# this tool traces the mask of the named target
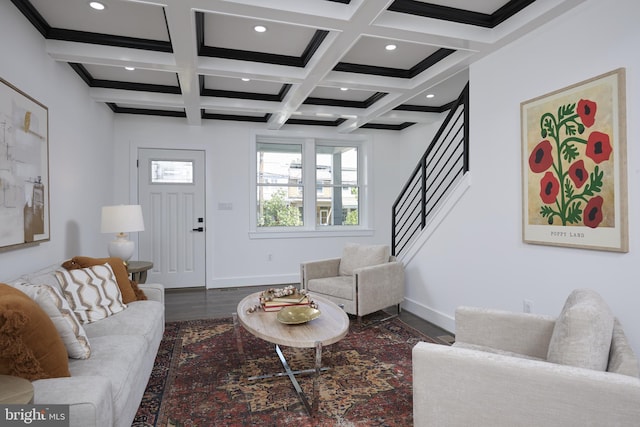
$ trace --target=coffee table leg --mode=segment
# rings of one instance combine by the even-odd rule
[[[233,312],[232,315],[234,331],[236,337],[238,352],[242,369],[243,376],[246,376],[245,367],[246,363],[241,335],[240,327],[237,316],[237,313]]]
[[[281,350],[276,343],[275,348],[276,352],[279,357],[288,377],[293,385],[299,398],[304,405],[308,415],[312,416],[314,412],[313,411],[303,391],[296,378],[294,373],[289,366]],[[316,376],[320,375],[319,374],[318,369],[316,369]],[[314,395],[314,407],[316,406],[315,397]],[[314,380],[314,391],[315,389],[315,378]]]
[[[319,401],[319,385],[320,375],[322,368],[322,344],[319,340],[315,344],[315,372],[313,380],[313,407],[312,409],[314,414],[317,413]]]

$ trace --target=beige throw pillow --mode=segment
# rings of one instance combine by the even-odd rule
[[[91,351],[90,343],[85,331],[65,298],[61,295],[57,289],[46,285],[33,285],[25,283],[13,283],[12,286],[26,294],[39,305],[52,321],[65,346],[69,357],[77,359],[84,359],[89,358]]]
[[[610,309],[600,295],[593,290],[585,289],[577,289],[570,294],[556,322],[550,342],[547,357],[547,361],[560,364],[602,371],[606,371],[611,343],[614,323],[614,317]]]
[[[388,245],[370,245],[348,244],[344,247],[339,269],[339,274],[345,276],[349,276],[353,275],[355,269],[382,264],[388,262],[390,254]]]
[[[75,314],[82,323],[91,323],[105,318],[124,310],[127,306],[123,303],[121,293],[116,281],[112,268],[107,263],[103,265],[96,265],[91,267],[73,270],[59,270],[56,274],[64,295]]]

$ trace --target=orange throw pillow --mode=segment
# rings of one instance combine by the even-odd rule
[[[106,258],[94,258],[83,256],[77,256],[66,262],[62,266],[68,270],[80,268],[86,268],[107,263],[110,265],[113,271],[119,288],[122,295],[123,302],[126,304],[138,300],[130,281],[126,266],[121,258],[114,257]]]
[[[0,375],[11,375],[21,377],[33,381],[38,379],[64,377],[70,377],[67,351],[52,321],[39,305],[22,292],[8,285],[0,283]]]

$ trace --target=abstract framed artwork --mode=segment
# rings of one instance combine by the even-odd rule
[[[620,68],[551,93],[521,103],[523,207],[523,241],[527,243],[621,252],[628,252],[626,140],[625,69]]]
[[[49,195],[48,130],[48,108],[14,86],[0,78],[0,250],[6,250],[35,244],[50,240]]]

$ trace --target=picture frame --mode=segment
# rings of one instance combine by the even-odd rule
[[[521,103],[523,220],[522,232],[524,243],[619,252],[628,252],[628,233],[625,68],[620,68],[553,92]]]
[[[44,105],[0,77],[0,251],[14,249],[50,241],[49,158],[49,137],[48,108]]]

